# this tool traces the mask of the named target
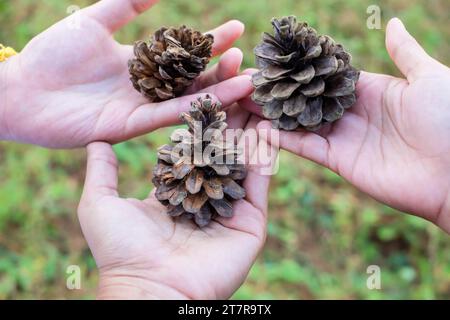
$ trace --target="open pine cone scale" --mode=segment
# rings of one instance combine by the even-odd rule
[[[316,31],[305,23],[298,23],[295,17],[291,16],[272,20],[275,36],[264,32],[262,43],[255,48],[256,61],[260,71],[254,75],[252,80],[256,89],[253,95],[253,100],[262,107],[263,114],[267,119],[271,119],[274,127],[286,130],[294,130],[300,127],[310,130],[317,130],[325,123],[335,121],[342,117],[344,111],[356,102],[355,86],[360,73],[350,65],[351,56],[343,49],[342,45],[336,43],[329,36],[318,35]]]

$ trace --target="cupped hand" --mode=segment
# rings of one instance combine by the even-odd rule
[[[93,141],[107,141],[113,143],[125,140],[177,122],[180,112],[189,108],[189,102],[197,96],[187,96],[160,103],[150,103],[132,88],[126,63],[133,55],[133,48],[129,45],[122,45],[114,40],[113,33],[144,11],[151,7],[157,0],[103,0],[76,13],[79,24],[74,25],[70,17],[59,22],[33,39],[20,54],[1,64],[1,75],[5,79],[1,86],[7,86],[0,102],[0,138],[55,148],[67,148],[82,147]],[[205,72],[198,78],[188,93],[211,93],[226,105],[238,100],[250,94],[252,89],[249,76],[233,77],[242,60],[242,52],[230,46],[243,33],[244,25],[237,21],[231,21],[209,32],[215,36],[213,55],[218,55],[224,52],[218,64]]]
[[[406,78],[397,78],[390,76],[363,72],[357,85],[357,103],[336,123],[326,132],[318,134],[306,132],[280,132],[280,139],[272,143],[327,167],[339,174],[355,186],[376,199],[400,210],[418,215],[435,223],[450,233],[450,69],[430,57],[407,31],[399,19],[392,19],[388,25],[386,43],[388,52],[395,63]],[[264,121],[257,126],[266,129],[270,128],[270,123]]]
[[[100,278],[98,297],[104,299],[222,299],[229,298],[245,279],[265,240],[267,217],[267,200],[270,177],[263,172],[262,168],[274,162],[252,161],[244,185],[247,194],[246,198],[233,203],[233,218],[216,218],[206,227],[200,228],[191,220],[174,220],[165,213],[165,209],[155,198],[153,192],[144,201],[120,198],[117,191],[117,161],[111,145],[99,142],[88,145],[88,163],[85,187],[79,209],[79,218],[83,232],[99,268]],[[234,105],[229,111],[229,124],[232,129],[244,125],[246,130],[255,130],[258,120],[255,116],[249,117],[248,113],[238,111]],[[264,140],[249,145],[250,154],[256,154],[256,150],[268,147]],[[276,150],[270,153],[271,160],[276,156]]]

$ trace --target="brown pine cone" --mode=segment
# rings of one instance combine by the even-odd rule
[[[216,214],[223,217],[231,217],[233,213],[231,201],[245,198],[245,189],[239,185],[239,181],[243,180],[246,175],[245,165],[238,162],[238,153],[234,144],[224,143],[222,132],[227,128],[225,112],[220,111],[221,106],[219,102],[214,103],[208,95],[205,99],[200,98],[191,103],[191,111],[180,116],[187,125],[189,129],[176,129],[171,136],[171,141],[177,145],[165,145],[158,149],[158,162],[153,171],[153,182],[156,187],[156,198],[167,207],[167,213],[174,218],[185,214],[189,218],[193,218],[196,224],[201,227],[206,226]]]
[[[192,84],[194,79],[205,69],[212,55],[213,36],[209,34],[204,35],[185,26],[178,28],[162,28],[155,32],[152,38],[148,44],[142,40],[135,43],[134,50],[135,58],[129,61],[129,70],[134,88],[145,96],[152,102],[157,102],[167,100],[179,96]]]
[[[271,19],[274,30],[274,36],[264,32],[262,42],[255,48],[256,62],[261,71],[253,75],[253,83],[256,88],[252,98],[257,104],[262,105],[262,111],[265,117],[272,120],[272,127],[287,130],[293,130],[300,128],[314,131],[319,129],[323,124],[336,121],[342,117],[345,110],[356,102],[355,87],[360,72],[350,65],[351,57],[344,49],[342,45],[336,43],[331,37],[324,35],[318,35],[316,31],[304,22],[298,23],[296,17],[290,16],[279,19]]]

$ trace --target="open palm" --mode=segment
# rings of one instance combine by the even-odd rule
[[[448,90],[450,83],[450,70],[428,56],[412,37],[407,32],[399,20],[395,19],[387,27],[387,48],[394,61],[408,80],[382,75],[363,72],[357,86],[358,101],[335,125],[319,135],[312,133],[280,132],[280,146],[321,164],[336,172],[360,189],[377,199],[401,210],[421,216],[436,223],[450,233],[450,139],[450,94]],[[268,129],[269,123],[263,122],[258,127]]]
[[[103,0],[77,13],[78,24],[72,24],[70,18],[64,19],[33,39],[18,56],[12,58],[5,64],[8,77],[4,115],[9,139],[52,147],[62,147],[67,148],[84,146],[93,141],[119,142],[176,122],[180,111],[189,107],[189,103],[193,98],[188,96],[166,102],[151,104],[132,87],[127,68],[127,62],[133,55],[133,48],[129,45],[121,45],[113,39],[112,34],[139,14],[150,7],[157,0],[128,0],[124,1]],[[251,85],[247,75],[230,79],[229,73],[240,64],[241,54],[238,49],[230,49],[222,58],[221,62],[198,78],[190,93],[205,92],[216,94],[225,105],[247,96],[251,91]],[[243,32],[243,25],[236,21],[231,21],[210,32],[216,37],[212,54],[217,55],[229,49],[232,44]]]
[[[252,166],[244,183],[247,193],[246,198],[235,202],[233,206],[234,215],[231,219],[217,218],[201,230],[192,220],[174,220],[167,215],[164,208],[156,199],[153,193],[145,201],[119,198],[117,192],[117,161],[111,146],[105,143],[94,143],[88,146],[88,165],[85,188],[79,210],[79,218],[83,231],[100,271],[99,298],[124,298],[221,299],[228,298],[241,285],[264,242],[267,222],[267,196],[269,184],[269,177],[260,174],[257,164]],[[230,127],[244,126],[247,121],[246,129],[255,128],[258,121],[254,115],[247,123],[248,115],[245,111],[232,113],[233,108],[230,113]],[[257,144],[252,144],[254,150],[266,143],[263,139]]]

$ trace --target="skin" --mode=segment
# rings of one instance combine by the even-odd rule
[[[399,19],[394,18],[388,24],[386,34],[386,47],[392,59],[406,78],[398,78],[386,75],[363,72],[357,85],[357,103],[345,113],[344,117],[329,128],[324,130],[319,134],[308,132],[279,132],[280,139],[271,143],[324,166],[339,174],[359,189],[381,202],[403,211],[417,215],[433,222],[450,234],[450,138],[450,75],[450,69],[430,57],[407,31]],[[258,125],[258,129],[270,130],[270,122],[264,121]],[[251,111],[260,112],[254,105],[247,105]]]
[[[20,54],[0,65],[0,89],[7,94],[0,96],[0,139],[33,144],[54,148],[74,148],[88,145],[89,158],[86,185],[78,212],[84,234],[93,253],[100,271],[99,298],[228,298],[242,283],[264,242],[267,213],[268,176],[259,176],[257,168],[251,169],[245,184],[248,188],[246,199],[234,203],[235,217],[223,221],[219,219],[200,231],[190,220],[175,225],[152,195],[143,201],[119,198],[117,194],[117,161],[109,144],[95,141],[119,142],[178,122],[179,113],[189,110],[189,103],[203,93],[208,93],[228,108],[229,128],[255,128],[258,121],[236,103],[248,104],[252,88],[248,72],[238,75],[242,57],[241,51],[230,46],[245,30],[241,22],[231,21],[210,32],[215,36],[213,55],[223,54],[217,64],[201,75],[187,92],[187,96],[160,103],[148,103],[130,84],[126,63],[132,56],[132,46],[118,44],[113,38],[113,33],[156,2],[148,0],[121,1],[103,0],[81,11],[81,30],[69,30],[67,20],[61,21],[32,40]],[[216,277],[221,272],[230,277]],[[257,191],[250,186],[259,186]]]
[[[186,96],[161,103],[150,103],[131,86],[126,62],[133,57],[133,46],[120,44],[114,40],[113,33],[132,20],[140,13],[150,8],[157,0],[102,0],[78,13],[80,20],[80,29],[70,29],[69,18],[62,20],[31,40],[21,53],[0,64],[0,87],[2,94],[0,98],[0,139],[34,144],[52,148],[70,148],[83,147],[94,141],[120,142],[178,122],[178,115],[189,108],[189,103],[202,93],[210,93],[227,106],[249,95],[252,90],[249,75],[236,76],[234,69],[242,57],[241,50],[234,48],[230,49],[233,43],[244,31],[244,25],[237,21],[230,21],[211,31],[215,38],[213,56],[223,54],[219,63],[199,77]]]
[[[207,227],[199,228],[190,220],[182,219],[175,221],[166,214],[164,208],[155,198],[153,192],[144,200],[119,198],[117,190],[117,160],[111,146],[105,143],[94,143],[88,146],[88,161],[85,187],[78,213],[83,232],[100,270],[99,299],[225,299],[230,297],[242,284],[264,243],[266,235],[267,215],[267,202],[270,176],[262,175],[259,170],[262,166],[257,163],[248,167],[248,175],[243,184],[247,191],[246,199],[233,202],[233,218],[215,218]],[[245,113],[233,113],[232,108],[228,114],[230,126],[243,125],[246,130],[255,129],[259,120],[254,115],[247,121]],[[250,154],[254,154],[258,148],[268,147],[265,140],[260,139],[259,144],[252,144]],[[271,154],[273,163],[277,153],[276,148]]]
[[[0,65],[0,92],[7,92],[0,99],[0,138],[55,148],[74,148],[88,145],[88,164],[85,187],[78,212],[83,231],[100,271],[99,298],[182,298],[201,299],[228,298],[243,282],[265,240],[269,178],[261,174],[258,165],[249,166],[249,174],[244,183],[247,190],[246,199],[234,202],[234,216],[230,219],[217,219],[205,228],[199,229],[190,221],[180,221],[176,223],[164,213],[164,209],[151,194],[144,200],[120,198],[117,191],[117,160],[109,143],[97,141],[119,142],[176,123],[179,115],[199,93],[213,93],[227,109],[230,128],[269,129],[270,124],[241,109],[258,112],[248,98],[252,90],[247,71],[238,76],[243,53],[229,47],[243,32],[242,24],[232,21],[212,31],[216,38],[214,54],[224,53],[219,63],[201,76],[187,93],[192,95],[161,103],[150,104],[132,88],[128,78],[126,63],[132,56],[132,47],[118,44],[112,37],[113,33],[156,2],[148,0],[121,1],[103,0],[81,12],[83,18],[80,30],[68,30],[67,21],[63,20],[32,40],[19,55]],[[422,216],[450,232],[450,170],[449,114],[450,96],[447,89],[450,83],[450,70],[427,55],[395,18],[387,27],[387,48],[392,58],[404,75],[405,79],[363,72],[357,88],[358,102],[345,116],[330,129],[317,134],[302,132],[279,132],[280,140],[269,140],[274,149],[281,147],[330,168],[373,197],[396,208]],[[262,137],[257,144],[252,144],[253,152],[268,145]]]
[[[100,278],[97,299],[227,299],[242,285],[266,238],[268,195],[270,176],[261,174],[261,169],[267,169],[267,165],[260,164],[255,158],[256,151],[271,148],[263,138],[256,143],[244,143],[247,153],[246,161],[253,157],[252,165],[248,165],[248,174],[243,184],[247,192],[246,199],[233,202],[233,215],[231,219],[217,218],[204,228],[200,229],[192,221],[180,219],[176,221],[166,215],[165,208],[155,199],[153,192],[145,200],[120,198],[117,191],[118,179],[118,163],[110,144],[95,141],[87,147],[88,159],[85,185],[78,211],[78,216],[84,234],[99,269]],[[257,124],[261,119],[252,115],[241,106],[252,104],[248,97],[228,107],[227,118],[228,128],[235,129],[255,130]],[[233,63],[218,67],[216,74],[219,79],[227,75],[232,77],[237,75],[242,59],[242,56]],[[263,163],[274,164],[278,149],[271,149],[270,159],[264,159]],[[248,76],[252,70],[248,70],[241,73]]]

